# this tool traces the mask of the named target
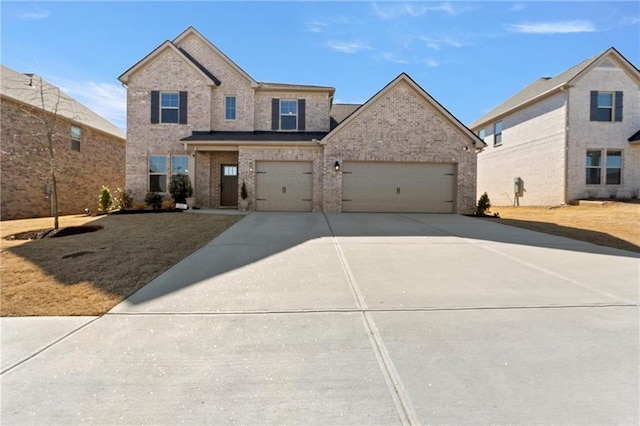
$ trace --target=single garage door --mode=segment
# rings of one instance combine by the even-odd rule
[[[305,162],[285,161],[281,162],[261,161],[256,161],[256,207],[258,211],[312,211],[312,162]]]
[[[343,167],[343,212],[399,212],[454,213],[456,187],[455,164],[436,163],[344,162]]]

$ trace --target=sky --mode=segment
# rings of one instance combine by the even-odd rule
[[[38,74],[122,129],[126,130],[126,90],[116,78],[165,41],[173,39],[191,25],[257,81],[330,86],[336,88],[334,103],[364,103],[402,72],[406,72],[424,89],[462,122],[467,125],[540,77],[551,77],[613,46],[635,66],[640,68],[640,2],[612,1],[444,1],[401,2],[397,1],[344,1],[174,2],[165,1],[55,2],[4,1],[0,3],[1,25],[0,63],[19,72]]]

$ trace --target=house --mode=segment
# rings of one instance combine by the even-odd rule
[[[56,115],[53,138],[53,142],[58,194],[58,214],[82,214],[86,208],[96,211],[98,206],[98,197],[103,184],[113,190],[124,187],[125,133],[117,127],[36,75],[19,73],[3,65],[1,71],[1,152],[1,220],[53,216],[53,208],[51,199],[52,183],[48,150],[47,130],[43,121],[43,112]]]
[[[399,76],[362,105],[333,104],[335,89],[327,86],[259,82],[250,76],[196,30],[190,27],[173,40],[164,42],[118,78],[127,88],[128,118],[126,180],[136,202],[143,200],[147,192],[167,193],[167,184],[173,174],[187,173],[192,179],[196,205],[205,208],[237,208],[240,189],[243,182],[247,185],[251,211],[308,211],[429,212],[470,213],[475,206],[476,147],[484,146],[482,141],[404,73]]]
[[[557,205],[587,198],[627,198],[640,196],[640,71],[612,47],[552,78],[540,78],[474,122],[469,126],[489,145],[478,157],[478,193],[487,192],[493,205]]]

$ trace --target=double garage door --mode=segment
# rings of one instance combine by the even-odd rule
[[[351,162],[345,161],[342,166],[343,181],[342,210],[346,212],[406,212],[453,213],[455,208],[456,181],[454,164],[431,163]],[[256,206],[258,211],[312,211],[312,189],[313,181],[312,162],[300,162],[290,161],[282,162],[256,161]]]
[[[343,212],[402,212],[453,213],[455,205],[455,164],[429,163],[415,163],[343,162]]]

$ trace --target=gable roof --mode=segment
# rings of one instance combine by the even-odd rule
[[[422,96],[427,103],[428,103],[456,128],[473,141],[476,148],[482,148],[488,146],[480,138],[462,123],[452,114],[431,96],[407,74],[403,72],[363,104],[355,110],[332,130],[322,139],[323,143],[337,133],[349,123],[355,119],[365,111],[371,105],[384,96],[395,86],[405,81],[408,84]]]
[[[125,140],[125,133],[115,125],[61,91],[58,87],[54,86],[35,74],[23,74],[3,65],[1,65],[1,86],[0,95],[26,105],[43,110],[43,102],[39,85],[42,80],[42,90],[44,94],[44,108],[49,112],[56,111],[58,115],[77,123],[116,137]]]
[[[593,56],[561,73],[554,77],[544,77],[535,81],[496,107],[486,114],[469,125],[470,129],[476,129],[501,118],[518,109],[525,107],[574,84],[580,78],[600,63],[606,58],[610,57],[615,58],[623,70],[640,82],[640,71],[615,49],[612,47],[602,52]]]
[[[252,77],[236,64],[232,60],[192,26],[189,26],[188,28],[175,38],[172,42],[175,46],[179,45],[181,41],[192,35],[196,36],[210,48],[226,62],[235,70],[246,79],[250,82],[252,87],[259,85]]]
[[[640,131],[639,129],[636,133],[631,136],[628,140],[629,142],[634,143],[640,142]]]
[[[334,104],[331,106],[330,117],[330,129],[332,130],[336,127],[349,116],[359,108],[363,105],[361,104]]]
[[[220,81],[189,55],[185,55],[185,51],[176,47],[173,43],[167,40],[131,67],[120,76],[118,78],[124,85],[128,84],[130,77],[137,71],[148,64],[162,53],[168,49],[173,52],[181,58],[199,74],[211,85],[220,86]]]

